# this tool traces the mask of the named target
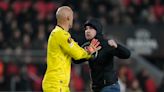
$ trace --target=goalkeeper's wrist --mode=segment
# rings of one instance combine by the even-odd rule
[[[89,54],[93,54],[94,50],[92,47],[87,46],[85,49]]]

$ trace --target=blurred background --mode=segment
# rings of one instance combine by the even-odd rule
[[[74,25],[70,32],[73,38],[81,45],[85,42],[83,23],[89,18],[94,17],[99,18],[104,28],[103,32],[105,38],[109,39],[113,39],[129,48],[131,50],[132,54],[131,58],[126,60],[115,59],[115,66],[118,72],[119,78],[120,80],[121,92],[164,92],[164,25],[164,0],[0,0],[0,91],[9,91],[13,92],[18,91],[30,91],[28,92],[37,91],[42,91],[41,84],[46,68],[46,56],[47,40],[50,33],[56,24],[55,13],[58,7],[64,5],[68,5],[73,9],[74,13]],[[70,82],[71,92],[90,92],[90,81],[89,68],[87,64],[76,65],[74,63],[72,66],[71,83]]]

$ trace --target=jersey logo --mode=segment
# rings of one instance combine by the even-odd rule
[[[73,48],[73,40],[70,36],[68,39],[69,40],[67,40],[71,48],[72,46]]]
[[[72,41],[72,38],[70,36],[67,41],[68,41],[69,45]]]

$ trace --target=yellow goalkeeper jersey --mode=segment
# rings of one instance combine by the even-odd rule
[[[48,40],[47,55],[47,68],[46,72],[44,76],[43,83],[42,81],[43,90],[54,88],[59,86],[68,87],[70,80],[71,61],[71,57],[72,58],[76,60],[85,58],[88,59],[91,57],[91,56],[72,39],[69,33],[62,28],[58,26],[56,26],[51,33]]]

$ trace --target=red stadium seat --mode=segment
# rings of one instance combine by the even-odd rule
[[[37,2],[35,5],[35,9],[39,14],[41,16],[45,17],[47,12],[46,5],[46,3],[41,1]]]
[[[0,60],[0,79],[3,75],[4,69],[4,65],[2,60]]]
[[[24,1],[23,3],[22,1],[23,8],[26,9],[30,8],[32,5],[33,4],[29,1]]]
[[[20,13],[23,8],[23,6],[21,2],[15,2],[15,4],[14,2],[12,7],[14,11],[14,12],[16,15]]]
[[[46,7],[48,12],[53,12],[57,9],[57,5],[56,7],[55,3],[50,2],[46,4]]]
[[[19,74],[19,69],[17,65],[11,61],[10,62],[7,66],[7,75],[11,76],[9,75],[15,75]]]
[[[163,16],[164,14],[164,6],[160,5],[156,5],[155,7],[154,5],[154,12],[157,18],[159,18]]]
[[[3,11],[7,11],[9,6],[8,3],[1,1],[0,2],[0,9],[5,10]]]

